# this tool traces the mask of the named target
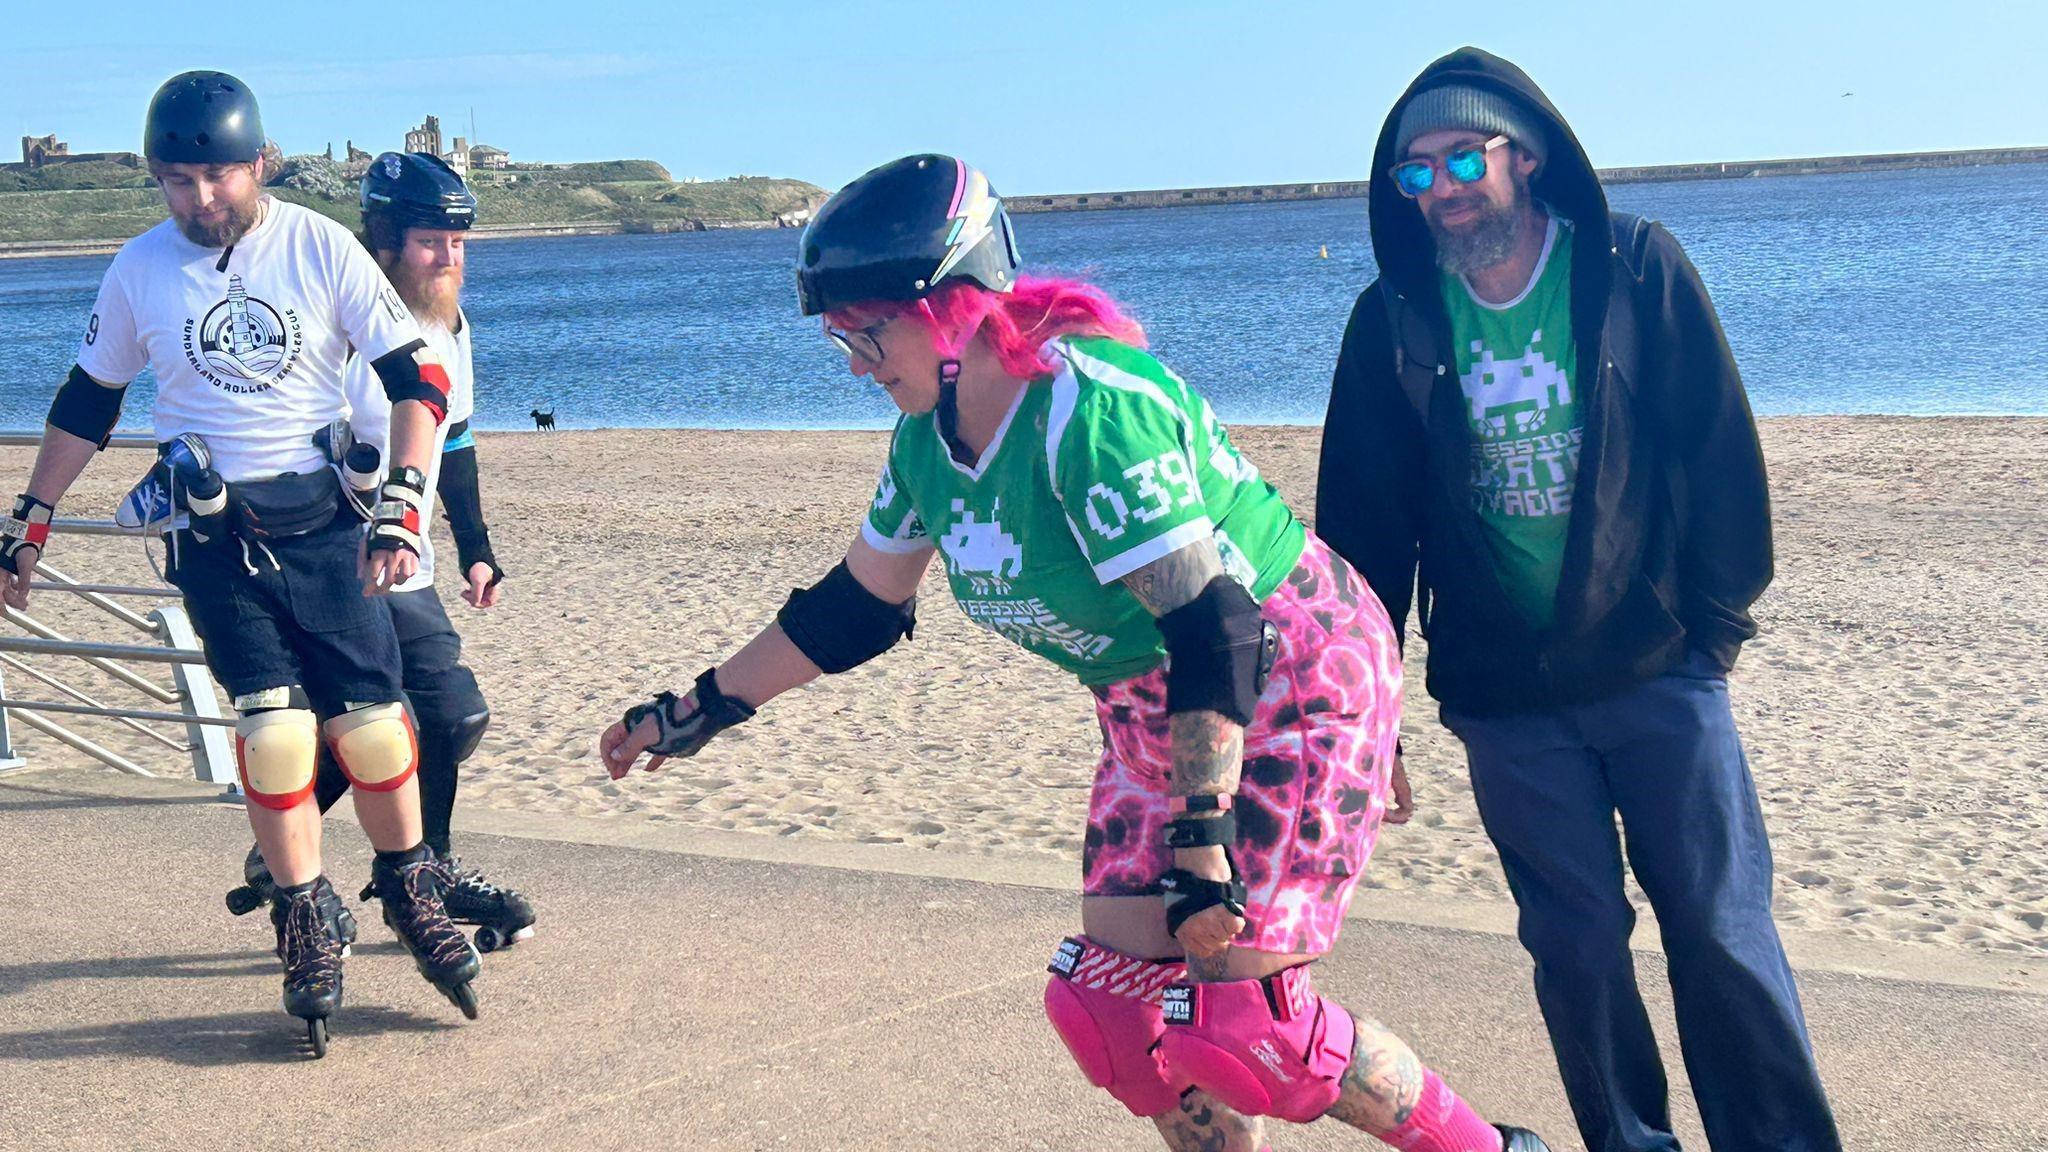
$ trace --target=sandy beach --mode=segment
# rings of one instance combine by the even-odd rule
[[[965,623],[935,574],[927,583],[916,640],[879,662],[779,701],[699,755],[651,777],[609,782],[591,754],[595,736],[627,704],[663,686],[680,687],[768,619],[792,587],[811,582],[840,556],[867,502],[886,439],[882,433],[613,431],[481,435],[486,503],[509,580],[501,607],[476,613],[443,588],[496,718],[463,780],[461,804],[829,840],[901,843],[942,852],[1077,859],[1097,738],[1087,697],[1069,678]],[[1756,613],[1763,627],[1733,677],[1735,703],[1774,841],[1782,923],[1813,931],[2015,954],[2048,953],[2048,703],[2039,664],[2048,639],[2048,516],[2042,509],[2048,419],[1832,417],[1764,421],[1776,505],[1778,579]],[[1448,901],[1507,902],[1508,896],[1472,803],[1461,754],[1421,689],[1423,645],[1411,644],[1406,740],[1420,811],[1414,824],[1383,833],[1369,884]],[[1238,442],[1303,513],[1310,512],[1319,428],[1241,428]],[[50,560],[76,579],[128,583],[150,578],[138,541],[60,536]],[[139,453],[109,452],[99,459],[59,514],[104,517],[143,465]],[[31,611],[70,636],[133,642],[133,634],[70,597],[43,594]],[[187,773],[185,759],[103,719],[62,719],[166,776]],[[16,722],[16,745],[32,764],[80,764],[80,755]],[[102,698],[131,699],[74,662],[38,661]],[[9,695],[50,700],[54,692],[9,670]],[[0,468],[25,477],[31,452],[5,449]]]

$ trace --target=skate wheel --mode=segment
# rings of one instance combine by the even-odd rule
[[[228,909],[234,916],[243,916],[255,910],[265,902],[263,896],[251,887],[241,886],[230,890],[226,895],[225,900]]]
[[[468,982],[452,986],[448,993],[449,997],[458,1007],[467,1019],[474,1020],[478,1018],[478,1003],[475,992]]]
[[[322,1059],[327,1053],[329,1036],[326,1018],[314,1017],[306,1020],[308,1037],[315,1059]]]
[[[491,925],[477,929],[474,938],[475,946],[482,953],[491,953],[509,944],[510,940],[499,930]]]

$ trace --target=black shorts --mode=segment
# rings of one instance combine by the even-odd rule
[[[231,532],[199,544],[188,531],[178,533],[179,556],[168,575],[184,595],[184,604],[205,651],[208,668],[232,698],[295,684],[303,687],[321,714],[334,714],[352,705],[401,701],[401,655],[388,610],[379,597],[364,596],[356,570],[363,523],[352,511],[339,506],[333,520],[321,529],[247,545]]]
[[[437,590],[431,586],[409,591],[394,592],[384,598],[400,645],[403,685],[408,693],[431,692],[445,689],[452,675],[467,676],[461,662],[462,642],[446,612]]]

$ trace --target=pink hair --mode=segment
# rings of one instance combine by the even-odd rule
[[[857,328],[899,315],[914,315],[932,336],[935,349],[945,356],[957,356],[978,333],[986,337],[1007,374],[1020,379],[1035,379],[1052,373],[1056,367],[1041,350],[1048,341],[1071,335],[1104,336],[1143,348],[1147,341],[1142,327],[1102,290],[1079,280],[1020,275],[1010,293],[996,293],[964,279],[945,283],[920,302],[871,302],[833,311],[826,319],[841,328]]]

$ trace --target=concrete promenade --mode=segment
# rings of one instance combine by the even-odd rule
[[[267,922],[232,919],[220,903],[249,840],[244,819],[209,786],[52,767],[0,779],[0,1149],[1152,1149],[1157,1139],[1080,1079],[1038,1009],[1044,956],[1075,921],[1066,865],[684,830],[668,825],[468,810],[458,845],[530,894],[542,910],[541,936],[486,959],[480,1020],[468,1024],[420,979],[368,905],[328,1059],[305,1059],[302,1028],[277,1010],[278,979]],[[1860,1152],[1938,1148],[2023,1151],[2048,1146],[2048,962],[1795,937],[1810,1019],[1849,1146]],[[1527,964],[1497,908],[1423,907],[1368,893],[1324,975],[1326,989],[1394,1026],[1487,1113],[1539,1127],[1559,1150],[1578,1147],[1528,986]],[[351,895],[368,870],[368,848],[349,819],[330,820],[329,863],[339,888]],[[1383,1147],[1332,1122],[1273,1132],[1276,1150]],[[1670,1006],[1656,953],[1641,952],[1645,986],[1667,1042]],[[1706,1148],[1683,1090],[1675,1100],[1687,1148]]]

